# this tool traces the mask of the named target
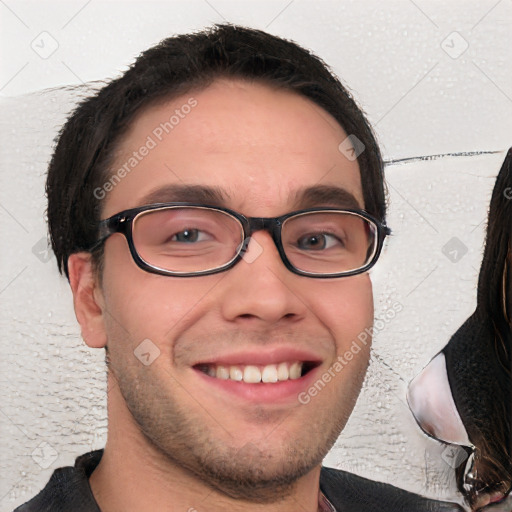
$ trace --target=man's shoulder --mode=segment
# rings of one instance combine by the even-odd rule
[[[424,497],[384,483],[370,480],[351,473],[326,467],[322,467],[320,482],[321,490],[337,510],[345,512],[463,512],[462,508],[457,504],[428,499]]]
[[[77,458],[74,466],[61,467],[55,470],[45,487],[32,499],[14,510],[14,512],[96,512],[100,512],[89,485],[88,478],[101,459],[104,450],[97,450],[82,455]]]

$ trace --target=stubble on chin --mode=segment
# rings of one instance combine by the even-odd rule
[[[206,410],[202,415],[197,413],[197,406],[182,405],[175,400],[172,392],[166,392],[149,371],[131,368],[117,369],[111,367],[120,391],[138,429],[146,442],[162,456],[162,460],[172,468],[187,472],[207,486],[231,498],[255,503],[268,504],[284,499],[292,494],[299,479],[319,465],[336,440],[348,417],[343,414],[333,420],[333,411],[318,415],[292,435],[284,436],[282,430],[287,428],[286,415],[277,422],[277,415],[268,413],[263,407],[255,411],[254,422],[268,427],[269,423],[276,422],[275,430],[266,428],[267,437],[253,440],[242,445],[236,440],[236,427],[229,425],[229,418],[217,418]],[[272,435],[281,435],[280,442],[273,442]],[[232,439],[232,443],[221,440]]]
[[[129,359],[124,351],[109,355],[108,368],[118,385],[120,393],[142,438],[153,450],[161,455],[162,467],[168,466],[170,471],[184,471],[209,487],[233,499],[262,504],[275,503],[292,495],[299,479],[317,467],[334,444],[347,421],[359,393],[364,375],[349,373],[330,385],[337,386],[337,391],[322,391],[323,399],[315,398],[310,406],[297,404],[301,413],[299,417],[308,419],[299,424],[293,408],[287,413],[271,411],[264,407],[255,408],[244,416],[253,426],[261,426],[262,437],[244,442],[236,424],[229,415],[217,413],[214,406],[195,397],[193,390],[187,390],[163,367],[158,368],[158,360],[148,367]],[[236,410],[238,421],[245,415]],[[307,414],[302,413],[304,407],[308,407]],[[367,369],[360,366],[360,372]]]

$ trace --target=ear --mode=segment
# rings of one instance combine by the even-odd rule
[[[81,327],[82,336],[86,344],[92,348],[103,348],[107,343],[107,337],[104,322],[104,314],[103,316],[104,305],[103,294],[93,270],[91,255],[90,253],[80,252],[71,255],[68,259],[68,268],[70,284],[72,290],[74,307],[76,317]]]

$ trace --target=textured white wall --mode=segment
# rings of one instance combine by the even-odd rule
[[[370,1],[275,1],[99,2],[19,2],[0,2],[2,65],[0,72],[0,216],[3,249],[0,253],[0,379],[0,431],[3,443],[0,467],[0,512],[8,512],[42,488],[55,468],[72,463],[78,454],[105,445],[106,425],[103,351],[90,350],[81,342],[66,281],[58,276],[53,259],[40,252],[45,236],[44,174],[53,139],[77,97],[63,89],[38,93],[33,91],[116,76],[138,52],[166,36],[226,20],[256,27],[298,41],[324,58],[352,90],[375,127],[388,159],[455,152],[502,151],[512,144],[512,67],[510,63],[512,4],[507,0],[434,2],[416,0]],[[375,288],[377,318],[389,319],[389,309],[398,303],[404,308],[377,333],[369,374],[354,414],[325,463],[433,496],[451,496],[450,469],[442,459],[442,447],[420,434],[404,404],[404,385],[439,350],[474,307],[475,286],[481,256],[484,222],[493,182],[504,153],[392,164],[387,168],[391,200],[389,222],[395,233],[372,276]],[[443,247],[455,236],[469,250],[456,264],[443,255]],[[43,455],[36,450],[44,443]]]

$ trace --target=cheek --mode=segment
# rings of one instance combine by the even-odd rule
[[[105,253],[103,287],[105,291],[105,316],[110,342],[117,340],[132,340],[132,344],[136,345],[145,339],[151,339],[163,352],[170,349],[164,341],[174,337],[173,333],[182,330],[186,325],[194,320],[194,316],[201,308],[201,301],[223,274],[209,276],[199,279],[173,278],[149,273],[137,267],[131,256],[126,242],[120,234],[118,238],[114,236],[107,242],[111,242]]]
[[[331,388],[332,399],[340,403],[346,401],[350,410],[354,405],[361,388],[368,365],[371,343],[371,330],[374,314],[372,286],[368,275],[364,274],[340,280],[328,287],[324,293],[320,308],[316,313],[330,331],[335,341],[336,354],[330,364],[330,368],[336,376],[337,385]]]
[[[367,274],[316,284],[317,300],[309,302],[315,307],[314,314],[329,331],[335,342],[334,352],[319,380],[328,382],[317,407],[329,409],[335,418],[340,431],[348,420],[360,393],[368,365],[371,342],[371,330],[374,312],[371,282]]]
[[[374,311],[372,287],[368,273],[347,278],[342,278],[337,281],[326,282],[317,296],[321,297],[314,304],[316,315],[329,329],[333,334],[337,343],[337,352],[343,352],[354,340],[358,340],[359,335],[368,331],[373,323]],[[320,282],[317,286],[322,286]]]

